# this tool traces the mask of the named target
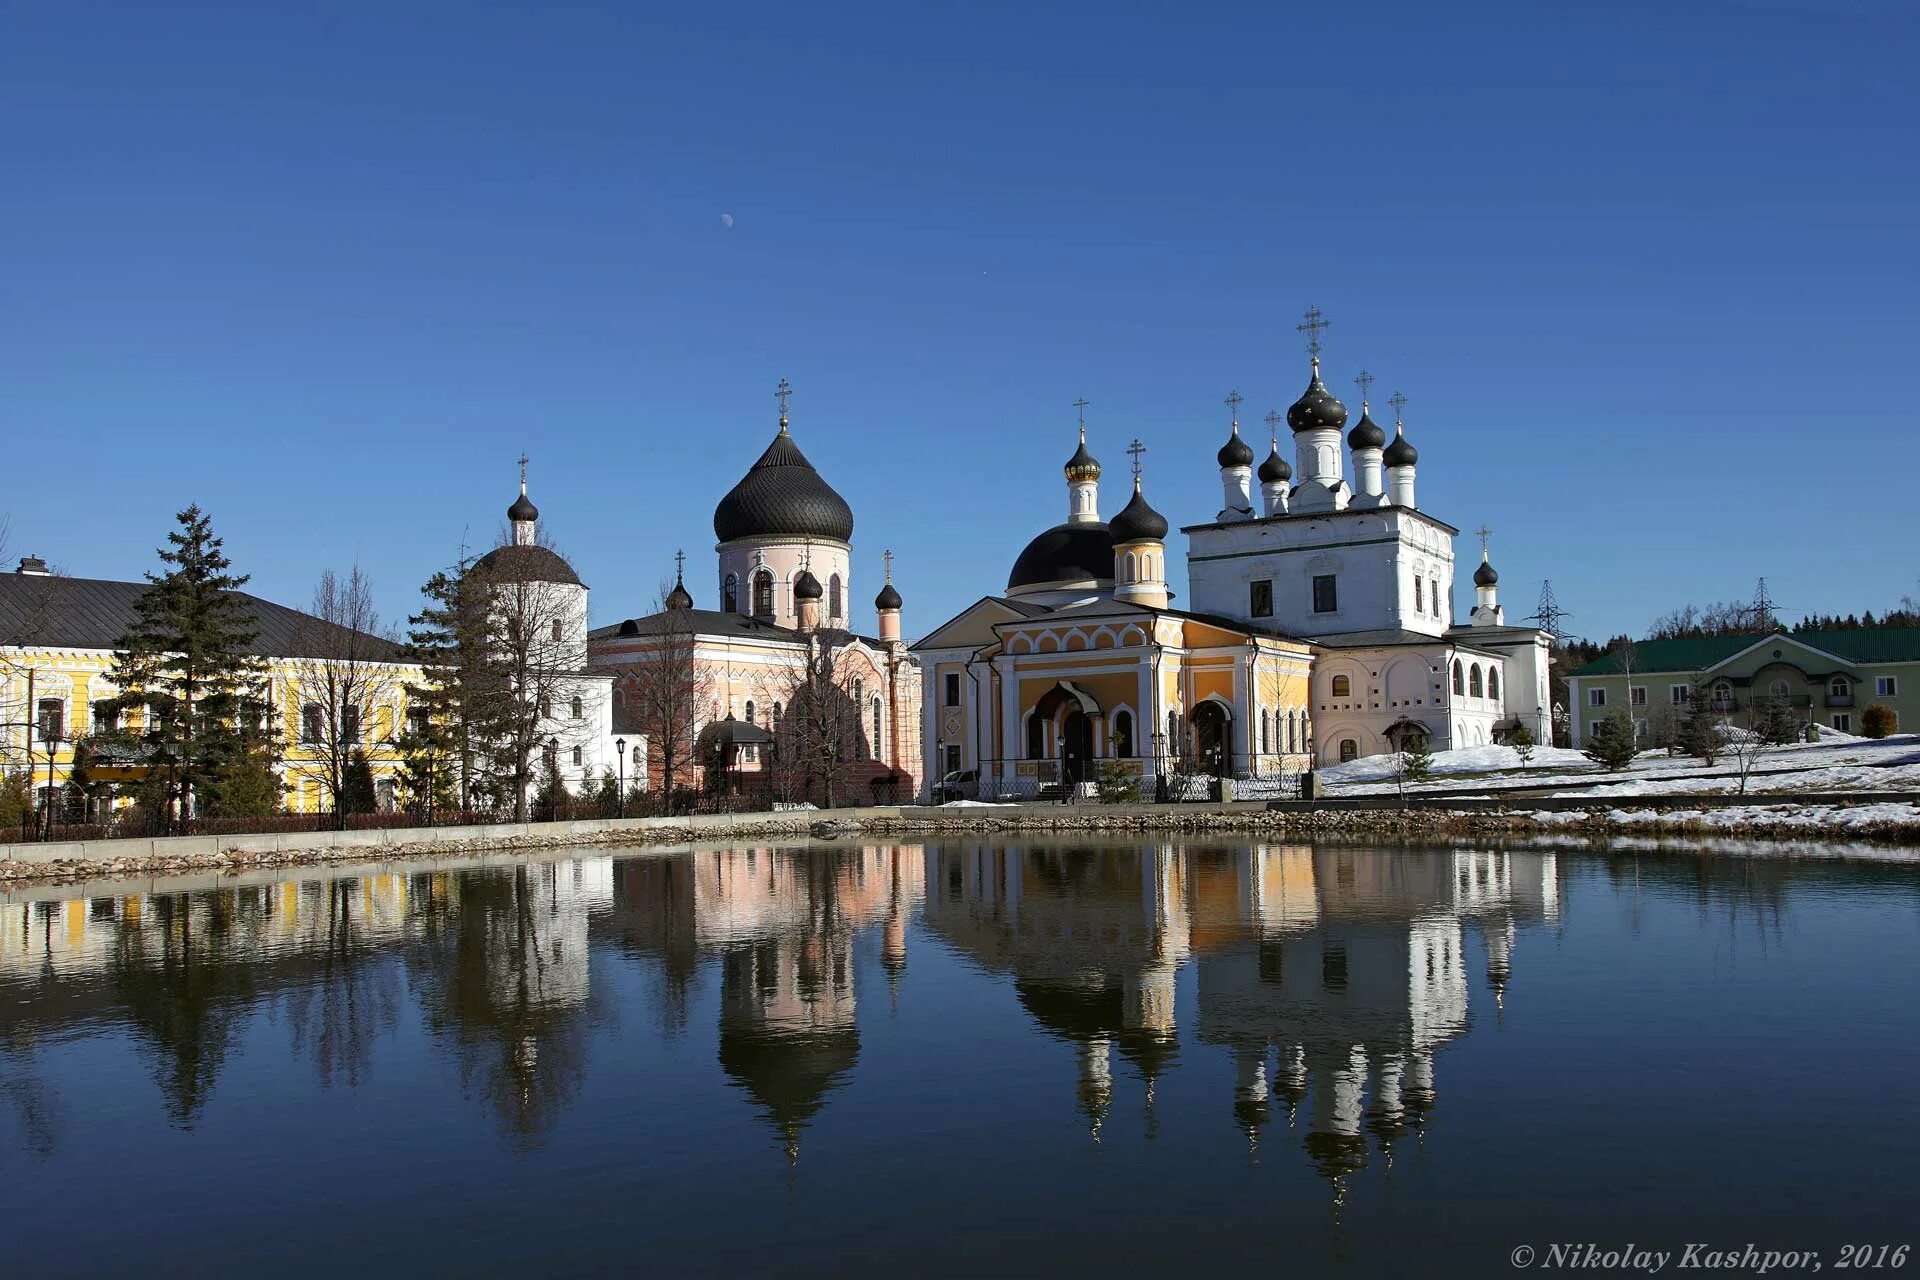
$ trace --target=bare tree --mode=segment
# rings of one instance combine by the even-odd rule
[[[777,789],[790,798],[811,799],[817,794],[826,808],[834,807],[844,799],[856,761],[866,754],[860,697],[852,675],[837,662],[834,648],[817,635],[808,637],[788,661],[769,670],[767,696],[784,709],[774,727],[774,781]]]
[[[676,583],[662,582],[646,638],[649,642],[632,671],[625,704],[638,720],[648,741],[649,769],[658,764],[663,803],[671,810],[675,789],[692,784],[697,766],[697,745],[703,714],[714,689],[714,672],[698,655],[697,625],[691,608],[674,607]]]
[[[551,548],[515,546],[509,542],[477,564],[472,572],[482,577],[489,600],[487,647],[499,669],[497,748],[490,761],[499,788],[511,796],[515,821],[526,821],[536,778],[556,779],[560,755],[586,742],[596,721],[586,716],[584,702],[591,685],[586,672],[585,619],[574,593],[579,588],[543,577],[535,558],[522,553]]]
[[[397,715],[401,682],[395,642],[381,633],[370,581],[356,563],[343,581],[330,569],[324,572],[314,592],[310,619],[303,623],[295,645],[299,653],[289,684],[295,706],[295,730],[300,750],[286,758],[290,773],[319,784],[336,829],[344,829],[348,812],[355,807],[350,791],[356,755],[364,757],[382,706]],[[398,734],[397,722],[389,730]]]

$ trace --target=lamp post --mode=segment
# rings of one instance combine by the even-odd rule
[[[619,786],[617,800],[617,816],[624,819],[624,811],[625,789],[624,776],[627,744],[625,738],[616,738],[615,745],[618,764]]]

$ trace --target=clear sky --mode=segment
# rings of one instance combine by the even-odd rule
[[[546,525],[592,588],[596,623],[646,611],[680,546],[701,604],[715,604],[711,509],[771,438],[776,380],[791,378],[796,439],[854,508],[858,619],[893,547],[911,635],[998,589],[1025,539],[1063,517],[1075,398],[1084,397],[1108,515],[1125,500],[1127,440],[1144,439],[1148,496],[1177,525],[1211,518],[1229,390],[1243,392],[1250,435],[1304,387],[1300,311],[1323,308],[1328,381],[1357,410],[1356,371],[1406,393],[1423,507],[1466,530],[1490,523],[1508,609],[1526,614],[1549,576],[1578,633],[1605,637],[1683,602],[1748,596],[1762,574],[1787,613],[1883,608],[1916,589],[1915,287],[1920,255],[1920,9],[1894,2],[1181,5],[105,4],[0,2],[0,409],[11,554],[39,553],[76,576],[137,576],[185,503],[203,504],[262,595],[303,605],[322,569],[362,562],[396,622],[428,572],[498,535],[523,449]]]

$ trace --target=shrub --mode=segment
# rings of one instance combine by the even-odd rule
[[[1140,797],[1140,779],[1118,760],[1110,760],[1102,763],[1097,780],[1097,795],[1102,803],[1113,804],[1136,803]]]
[[[1423,781],[1431,777],[1432,752],[1427,737],[1419,733],[1409,733],[1403,739],[1399,754],[1401,767],[1407,781]]]
[[[1894,711],[1886,705],[1877,703],[1866,708],[1862,715],[1861,722],[1862,735],[1871,739],[1885,738],[1894,731],[1897,722]]]
[[[1637,750],[1635,729],[1630,718],[1624,714],[1616,713],[1592,726],[1584,754],[1609,770],[1622,770],[1630,764]]]
[[[1536,743],[1529,729],[1523,724],[1519,724],[1508,735],[1507,744],[1513,748],[1522,767],[1530,767],[1536,748]]]

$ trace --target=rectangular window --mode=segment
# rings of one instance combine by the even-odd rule
[[[1888,676],[1876,677],[1876,695],[1882,697],[1897,696],[1898,689],[1896,677]]]
[[[1273,613],[1273,590],[1271,580],[1260,580],[1249,583],[1250,597],[1250,616],[1257,618],[1271,617]]]
[[[1330,613],[1338,611],[1336,574],[1314,575],[1312,582],[1313,610],[1316,613]]]
[[[1684,684],[1670,685],[1670,703],[1675,706],[1686,706],[1690,704],[1691,694],[1691,686]]]
[[[1420,614],[1425,612],[1424,580],[1416,576],[1413,583],[1415,602],[1415,611]]]
[[[573,765],[580,766],[583,762],[583,748],[579,746],[572,747],[571,757]]]
[[[37,704],[36,723],[39,739],[43,743],[52,742],[63,738],[64,704],[61,699],[40,699]]]
[[[950,743],[943,748],[945,762],[944,773],[954,773],[960,771],[961,751],[960,745]]]
[[[1588,689],[1588,706],[1593,707],[1604,707],[1606,703],[1606,689],[1598,687]]]
[[[1840,732],[1851,733],[1851,718],[1849,714],[1840,713],[1832,715],[1832,727]]]
[[[950,707],[956,707],[960,705],[960,676],[956,673],[949,673],[944,676],[944,705]]]
[[[1631,686],[1630,691],[1630,705],[1637,707],[1643,707],[1647,705],[1647,689],[1643,686]]]
[[[1441,606],[1442,598],[1439,584],[1437,579],[1431,579],[1430,584],[1430,593],[1433,616],[1438,617],[1442,614]]]

